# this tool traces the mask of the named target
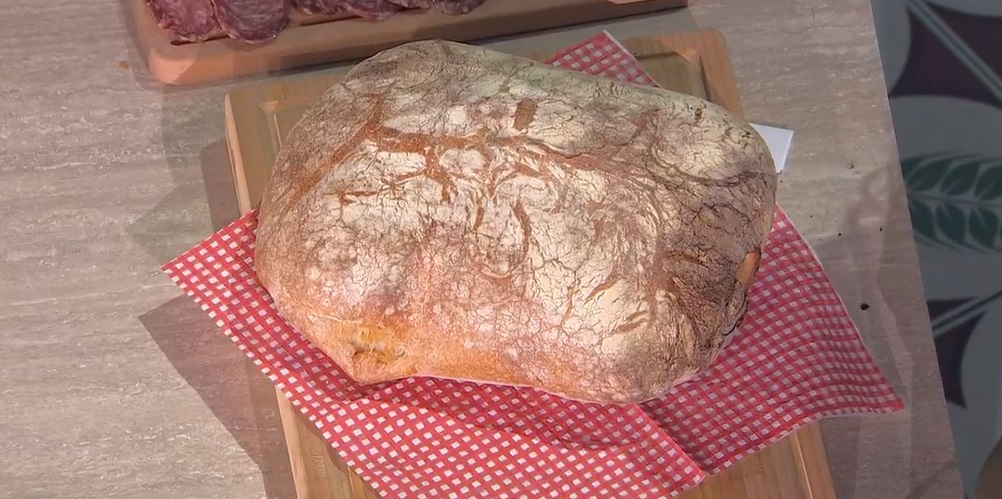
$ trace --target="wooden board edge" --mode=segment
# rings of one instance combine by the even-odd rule
[[[234,186],[241,213],[245,213],[255,208],[251,195],[253,185],[246,172],[246,166],[237,169],[237,165],[245,165],[246,159],[265,155],[265,149],[271,149],[270,136],[265,138],[266,131],[259,128],[260,121],[256,115],[266,111],[257,104],[261,102],[279,100],[285,96],[277,94],[283,89],[287,89],[307,80],[322,78],[329,79],[331,86],[335,83],[339,76],[332,74],[294,76],[275,82],[266,82],[238,87],[231,90],[225,95],[224,108],[226,143],[230,155],[233,172]],[[239,135],[236,128],[242,123],[248,128],[242,128]]]
[[[356,499],[380,499],[379,495],[367,484],[359,479],[357,475],[317,432],[276,386],[276,394],[279,398],[279,410],[282,421],[291,421],[288,425],[283,424],[294,483],[299,499],[349,498]],[[299,436],[309,434],[312,438],[304,439]]]
[[[702,69],[707,99],[734,114],[743,118],[744,110],[739,97],[739,93],[725,36],[716,28],[703,28],[698,30],[684,32],[673,35],[661,35],[671,38],[674,50],[686,56],[692,57],[691,61],[697,64]],[[650,55],[660,49],[645,39],[627,39],[622,42],[636,57],[640,58]],[[702,54],[714,53],[714,58],[703,58]]]
[[[234,107],[234,99],[240,99],[234,96],[232,92],[228,92],[224,98],[224,133],[227,151],[228,151],[235,193],[240,213],[245,214],[252,210],[246,179],[245,169],[236,166],[244,164],[244,155],[237,131],[238,116],[241,111],[241,107]]]
[[[121,3],[131,11],[131,18],[135,34],[135,41],[139,55],[143,61],[147,70],[153,78],[161,83],[172,85],[183,84],[178,80],[178,76],[186,73],[191,65],[190,60],[197,57],[198,53],[194,46],[177,46],[172,44],[166,31],[158,26],[146,4],[146,0],[126,0]],[[197,81],[192,81],[188,83],[197,83]]]
[[[806,499],[836,499],[836,495],[826,448],[825,448],[819,422],[815,421],[805,425],[793,432],[788,436],[794,448],[797,461],[801,474],[802,487],[807,493]]]
[[[143,0],[129,0],[136,31],[147,68],[158,81],[172,85],[207,83],[315,65],[348,61],[370,56],[381,50],[417,39],[440,38],[469,42],[491,38],[685,7],[691,0],[648,0],[619,4],[603,0],[580,0],[581,5],[561,6],[554,0],[517,2],[522,10],[529,6],[530,11],[514,11],[507,6],[501,10],[484,7],[462,16],[450,16],[434,12],[410,15],[402,14],[376,24],[358,19],[349,19],[287,28],[273,41],[258,45],[248,45],[235,40],[223,39],[180,45],[172,44],[166,31],[156,25]],[[339,24],[338,29],[332,29],[331,24]]]
[[[711,101],[741,117],[745,117],[744,109],[739,97],[740,93],[738,89],[728,46],[723,33],[716,29],[710,27],[706,32],[706,36],[703,40],[705,52],[712,52],[721,56],[719,58],[709,59],[703,59],[701,66],[706,76],[704,80],[708,86],[707,93]]]
[[[679,499],[736,499],[748,497],[775,499],[836,499],[826,453],[820,435],[819,422],[812,422],[798,428],[776,441],[738,460],[726,468],[707,477],[698,486],[681,493]]]

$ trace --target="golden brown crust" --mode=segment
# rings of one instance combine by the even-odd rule
[[[656,397],[709,364],[744,311],[746,289],[757,267],[759,250],[771,227],[777,173],[763,141],[747,123],[704,101],[684,95],[594,78],[479,48],[448,42],[414,42],[383,52],[359,64],[304,115],[283,146],[261,205],[257,244],[257,274],[284,316],[360,383],[417,375],[531,386],[568,397],[601,402],[637,402]]]

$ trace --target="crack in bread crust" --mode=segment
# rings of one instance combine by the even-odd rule
[[[448,42],[426,40],[387,50],[359,64],[308,111],[284,142],[262,202],[257,238],[257,274],[284,317],[358,381],[367,383],[418,375],[531,386],[571,398],[603,402],[639,402],[659,396],[712,361],[743,314],[746,290],[772,221],[777,173],[763,141],[746,122],[703,100],[671,92],[598,79],[479,48]]]

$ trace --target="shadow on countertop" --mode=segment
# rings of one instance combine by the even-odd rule
[[[846,176],[863,175],[863,180],[853,182],[862,186],[835,232],[809,242],[823,265],[840,268],[836,287],[872,355],[906,406],[904,411],[888,415],[828,419],[823,424],[827,451],[838,498],[871,497],[875,494],[907,491],[906,499],[956,497],[957,466],[949,427],[942,423],[946,418],[940,372],[936,365],[927,365],[924,361],[937,359],[936,350],[917,314],[927,315],[927,308],[905,309],[903,303],[921,303],[921,282],[901,282],[902,270],[917,264],[907,207],[895,205],[905,198],[897,162],[881,166],[855,165],[846,161]],[[881,479],[876,482],[860,482],[864,477]],[[881,460],[871,453],[882,447]],[[887,448],[899,448],[898,452],[887,452]],[[903,490],[900,486],[902,481],[908,484]],[[897,480],[887,480],[889,474]]]
[[[140,316],[140,320],[169,361],[177,371],[196,392],[213,414],[261,470],[267,499],[297,499],[274,387],[252,362],[223,334],[189,297],[180,296]]]
[[[191,220],[203,218],[207,209],[212,222],[212,230],[217,230],[239,216],[222,129],[223,119],[222,104],[227,85],[169,86],[156,81],[146,69],[131,9],[136,3],[130,0],[119,0],[119,15],[132,43],[120,67],[131,72],[136,85],[161,94],[160,141],[166,161],[166,181],[172,187],[166,196],[126,228],[126,232],[150,256],[150,262],[165,263],[205,235],[191,229],[205,226]],[[166,358],[260,470],[266,499],[296,499],[296,493],[274,386],[260,371],[216,326],[188,296],[181,295],[141,315],[139,319]]]
[[[181,295],[142,315],[139,319],[168,360],[260,469],[268,499],[296,499],[296,492],[274,386],[242,351],[235,346],[188,296]],[[238,217],[232,178],[224,141],[218,140],[201,150],[199,156],[208,206],[214,230],[219,229]],[[170,132],[165,129],[165,141]]]

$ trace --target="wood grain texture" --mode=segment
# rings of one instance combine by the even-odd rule
[[[224,137],[223,101],[228,85],[177,88],[161,85],[146,71],[128,7],[119,0],[39,0],[0,4],[0,320],[0,498],[27,499],[142,498],[295,499],[295,491],[273,386],[157,268],[238,215]],[[950,434],[920,282],[868,1],[860,0],[699,0],[687,9],[490,41],[487,46],[516,53],[560,48],[605,28],[620,40],[694,28],[694,18],[725,33],[747,117],[791,126],[797,132],[780,189],[781,204],[816,251],[877,360],[907,402],[908,410],[890,416],[829,419],[821,424],[839,499],[961,497]],[[333,75],[345,69],[333,66],[322,71]]]
[[[284,138],[309,105],[341,78],[336,75],[320,74],[243,86],[227,93],[225,106],[227,142],[233,167],[236,194],[241,211],[246,212],[256,207]],[[683,496],[710,499],[756,497],[786,499],[834,499],[825,451],[817,425],[811,424],[770,447],[742,461]],[[716,30],[700,30],[675,34],[622,40],[623,45],[640,60],[649,74],[664,88],[705,97],[738,115],[743,113],[724,36]],[[350,488],[349,483],[363,483],[359,477],[348,469],[343,459],[330,449],[316,432],[280,393],[278,403],[282,410],[283,423],[299,497],[323,499],[370,499],[378,496],[368,487]],[[534,51],[529,57],[542,61],[552,57],[551,51]]]
[[[354,473],[340,457],[332,451],[327,443],[280,391],[276,390],[281,417],[284,427],[293,476],[298,499],[344,498],[361,499],[378,499],[378,494]]]
[[[174,42],[169,32],[156,25],[144,0],[129,0],[138,37],[149,71],[161,81],[171,84],[201,83],[300,67],[364,58],[384,49],[412,40],[434,38],[469,41],[633,15],[686,6],[689,0],[638,0],[614,2],[606,0],[549,0],[515,1],[493,0],[464,15],[449,15],[435,10],[407,10],[378,23],[358,18],[336,18],[293,14],[289,25],[274,41],[252,45],[223,37],[198,43]]]

